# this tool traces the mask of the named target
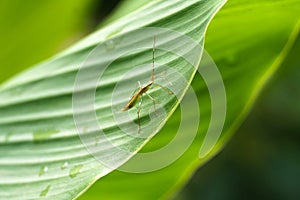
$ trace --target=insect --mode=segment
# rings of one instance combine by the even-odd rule
[[[143,86],[141,85],[140,81],[136,82],[138,83],[138,90],[133,94],[128,102],[121,110],[123,112],[131,109],[132,108],[137,104],[138,104],[137,112],[138,118],[138,133],[140,133],[141,129],[140,118],[141,104],[142,106],[143,96],[146,95],[152,102],[154,107],[155,113],[156,111],[156,105],[155,107],[156,102],[154,98],[147,93],[148,90],[153,87],[159,87],[165,91],[169,94],[173,94],[173,92],[159,84],[155,83],[154,68],[154,63],[156,44],[156,36],[154,36],[153,40],[152,59],[152,74],[151,79],[148,83]]]

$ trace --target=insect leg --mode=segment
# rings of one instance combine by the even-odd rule
[[[153,39],[153,43],[152,58],[152,75],[151,79],[154,83],[154,64],[155,66],[154,61],[155,57],[156,43],[156,35],[154,35]]]
[[[169,94],[173,94],[173,92],[169,89],[159,84],[155,83],[152,84],[156,86],[153,87],[159,87]]]
[[[170,84],[172,87],[173,85],[166,77],[167,69],[165,70],[157,75],[156,74],[156,79],[159,78],[163,79],[164,80]]]
[[[155,113],[156,111],[156,103],[154,98],[146,92],[145,94],[147,95],[152,102],[154,107]]]
[[[142,102],[142,97],[141,97],[138,104],[138,108],[137,112],[138,118],[138,132],[139,134],[141,130],[140,117],[140,113]]]
[[[139,88],[142,88],[142,86],[140,82],[141,81],[137,81]]]

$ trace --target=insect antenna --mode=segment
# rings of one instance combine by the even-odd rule
[[[155,55],[156,41],[156,35],[154,35],[153,42],[153,49],[152,53],[153,51],[152,60],[152,65],[153,63],[152,70],[152,82],[154,82],[154,61]]]

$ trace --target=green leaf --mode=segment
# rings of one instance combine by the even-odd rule
[[[164,73],[164,65],[172,66],[165,75],[178,89],[170,87],[180,100],[185,93],[196,71],[193,65],[197,65],[201,54],[201,48],[197,50],[195,56],[195,44],[183,43],[188,36],[202,45],[205,32],[208,24],[213,16],[223,4],[224,0],[207,1],[201,0],[176,0],[172,1],[156,1],[148,3],[131,14],[96,32],[60,54],[30,69],[4,84],[0,89],[0,150],[1,154],[0,161],[0,199],[35,199],[43,197],[45,199],[72,199],[77,197],[85,191],[93,182],[107,174],[125,162],[137,152],[159,130],[174,111],[178,104],[176,97],[158,88],[149,90],[150,93],[161,107],[155,113],[152,109],[152,103],[149,99],[144,101],[141,111],[141,133],[136,137],[125,134],[121,128],[128,130],[136,136],[138,126],[134,123],[137,119],[136,110],[130,110],[120,124],[116,124],[113,114],[120,115],[120,110],[127,102],[137,80],[149,81],[152,69],[151,65],[145,65],[152,62],[152,46],[156,44],[155,57],[155,74]],[[178,51],[180,56],[192,56],[192,63],[168,51],[164,51],[165,46]],[[176,82],[181,80],[172,70],[183,76],[186,82]],[[177,31],[172,35],[166,28]],[[164,107],[165,114],[159,114]],[[101,78],[99,73],[105,69]],[[179,33],[187,36],[178,37]],[[152,28],[159,27],[164,29]],[[122,56],[124,52],[128,53]]]
[[[193,81],[192,85],[197,92],[201,110],[201,120],[200,129],[196,138],[191,146],[182,157],[169,167],[154,172],[142,174],[133,174],[115,171],[97,182],[81,199],[151,199],[168,198],[178,191],[195,171],[200,166],[222,149],[237,128],[246,116],[253,104],[257,96],[263,87],[281,65],[282,60],[284,60],[296,36],[299,32],[299,15],[300,3],[296,0],[280,0],[271,2],[266,0],[246,1],[230,0],[211,22],[207,34],[205,47],[213,58],[221,72],[224,79],[227,97],[227,115],[226,122],[222,136],[210,155],[200,160],[199,161],[198,155],[208,123],[210,110],[209,94],[203,88],[203,82],[198,75]],[[177,123],[180,118],[180,114],[177,110],[168,121],[163,130],[144,147],[142,151],[150,152],[158,149],[166,145],[172,138]],[[118,188],[118,192],[115,192],[115,188]],[[187,130],[186,135],[190,132]]]
[[[0,72],[0,82],[2,82],[18,72],[50,56],[59,49],[67,45],[71,42],[69,38],[71,36],[75,39],[80,32],[79,28],[82,28],[82,22],[86,13],[86,8],[91,4],[91,0],[68,0],[64,1],[56,0],[46,0],[42,1],[34,0],[29,1],[0,1],[0,43],[1,47],[0,61],[1,65]]]

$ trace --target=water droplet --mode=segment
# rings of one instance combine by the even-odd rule
[[[123,37],[113,37],[115,36],[121,32],[122,31],[122,27],[121,29],[116,30],[112,32],[108,35],[106,36],[106,40],[105,44],[106,48],[108,51],[113,50],[117,47],[116,46],[120,44],[123,39]]]
[[[58,133],[60,132],[56,129],[52,128],[47,128],[49,129],[40,129],[33,132],[33,139],[35,143],[38,142],[40,142],[48,139],[54,134]]]
[[[48,170],[48,167],[47,166],[43,166],[40,168],[39,175],[40,176],[41,176],[45,174]]]
[[[61,167],[62,170],[67,168],[69,164],[70,163],[66,162],[62,164]]]
[[[76,165],[71,168],[69,174],[69,175],[71,178],[75,178],[80,172],[81,168],[82,170],[83,165],[81,163],[80,165]]]
[[[42,197],[46,196],[49,191],[51,187],[50,183],[45,189],[41,191],[40,196],[41,197]]]
[[[107,50],[113,50],[115,48],[115,44],[114,40],[111,39],[111,40],[106,41],[105,43]]]

